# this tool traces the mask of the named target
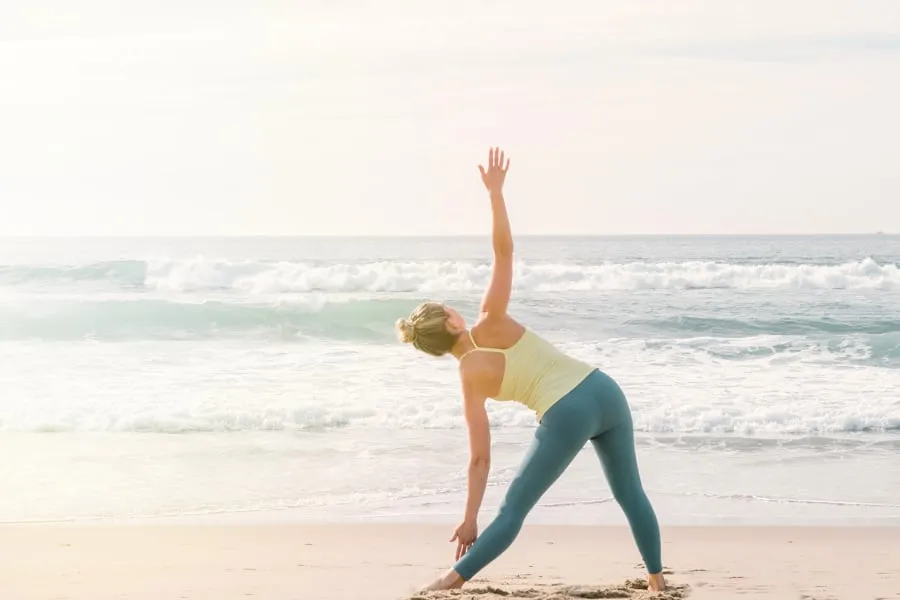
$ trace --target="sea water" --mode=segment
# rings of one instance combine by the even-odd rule
[[[468,445],[454,360],[427,357],[396,341],[393,323],[425,298],[443,300],[473,319],[490,275],[490,242],[484,238],[319,238],[163,239],[5,239],[0,247],[0,522],[190,518],[278,519],[304,521],[389,520],[456,520],[464,510]],[[598,366],[619,381],[632,405],[643,481],[663,523],[900,524],[900,236],[874,235],[833,237],[526,237],[518,239],[511,314],[571,354]],[[535,522],[624,523],[589,444],[529,517]],[[534,433],[535,416],[519,404],[489,402],[494,463],[483,510],[494,512]]]

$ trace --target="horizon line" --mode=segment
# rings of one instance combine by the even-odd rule
[[[219,234],[209,233],[197,234],[150,234],[41,234],[37,235],[23,234],[0,234],[0,240],[7,239],[17,240],[34,239],[217,239],[302,238],[403,238],[407,239],[448,238],[490,238],[491,233],[444,233],[440,234],[376,233],[245,233]],[[670,237],[823,237],[898,236],[900,232],[879,231],[864,232],[764,233],[604,233],[514,233],[514,238],[585,238]]]

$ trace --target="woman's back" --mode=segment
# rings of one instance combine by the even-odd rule
[[[503,323],[496,324],[483,334],[479,331],[470,334],[474,352],[501,354],[504,360],[498,362],[487,357],[483,358],[500,367],[499,381],[495,387],[498,391],[490,396],[497,401],[518,401],[535,411],[539,420],[552,405],[575,387],[594,370],[593,366],[567,355],[533,331],[506,317]],[[481,344],[476,340],[476,336],[481,340]]]

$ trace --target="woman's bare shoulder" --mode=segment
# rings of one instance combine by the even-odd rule
[[[497,316],[491,316],[486,313],[482,313],[475,325],[471,329],[473,338],[478,345],[493,348],[506,349],[514,345],[524,333],[525,327],[508,314]]]

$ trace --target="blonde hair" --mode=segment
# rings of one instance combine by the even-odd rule
[[[401,318],[397,320],[396,327],[400,341],[404,343],[410,343],[419,350],[435,356],[441,356],[449,352],[455,344],[459,336],[448,331],[446,324],[449,314],[441,303],[433,302],[424,302],[413,311],[408,318]]]

